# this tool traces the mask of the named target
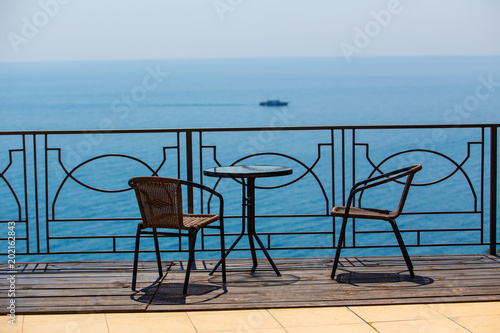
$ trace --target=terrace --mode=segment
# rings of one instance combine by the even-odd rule
[[[411,304],[500,301],[500,260],[497,255],[498,124],[480,125],[456,125],[230,128],[163,130],[110,130],[94,131],[0,132],[0,196],[0,221],[4,232],[0,240],[5,260],[0,266],[2,276],[15,275],[16,314],[88,313],[177,311]],[[234,240],[241,227],[241,185],[231,179],[221,180],[203,176],[203,168],[232,164],[277,164],[293,167],[293,175],[257,182],[257,230],[283,275],[278,278],[264,258],[255,274],[251,274],[248,246],[244,243],[229,256],[227,292],[222,288],[220,272],[210,277],[207,272],[217,261],[217,234],[207,232],[200,235],[195,269],[192,273],[190,293],[185,298],[181,292],[187,247],[184,241],[161,240],[164,264],[168,269],[160,280],[155,270],[152,242],[144,241],[141,253],[139,287],[137,292],[130,291],[133,245],[138,216],[137,204],[126,182],[135,175],[156,175],[182,178],[204,184],[221,192],[225,197],[226,247]],[[340,222],[329,215],[332,206],[344,204],[353,183],[375,173],[417,163],[425,167],[416,177],[405,210],[397,222],[414,263],[416,278],[410,278],[392,233],[383,223],[351,222],[336,281],[329,278]],[[189,191],[185,201],[187,210],[206,209],[211,199]],[[391,205],[386,195],[376,192],[374,197],[362,197],[367,206]],[[0,296],[3,313],[11,300],[7,292]],[[8,242],[10,225],[15,225],[15,244]],[[392,193],[398,190],[396,186],[385,191]]]

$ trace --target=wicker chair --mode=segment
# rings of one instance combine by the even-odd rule
[[[223,199],[222,195],[210,188],[196,183],[177,179],[158,177],[134,177],[128,183],[135,191],[142,219],[137,229],[132,284],[132,290],[136,290],[136,282],[139,250],[140,238],[142,234],[153,234],[160,279],[163,276],[158,239],[158,234],[175,237],[185,236],[189,237],[189,256],[184,283],[183,294],[187,294],[188,285],[191,268],[194,261],[194,257],[197,232],[203,228],[215,228],[220,230],[221,253],[222,263],[222,281],[225,289],[226,277],[223,214]],[[196,188],[206,191],[213,195],[218,197],[220,205],[219,210],[219,215],[213,214],[183,214],[181,185],[186,186],[191,189]],[[177,229],[177,232],[158,232],[156,228]],[[209,224],[219,220],[219,226],[209,226]],[[152,231],[145,231],[151,227]]]
[[[414,277],[413,267],[409,256],[395,220],[401,214],[415,173],[422,169],[422,165],[415,165],[397,170],[364,180],[357,183],[351,189],[346,206],[337,206],[332,209],[331,214],[336,217],[342,217],[343,221],[341,231],[339,237],[331,278],[334,279],[336,270],[337,269],[340,257],[341,248],[344,243],[346,229],[348,218],[356,218],[382,220],[388,221],[392,227],[412,278]],[[399,179],[407,176],[397,209],[391,212],[387,210],[379,209],[352,207],[355,194],[360,193],[360,196],[367,189]]]

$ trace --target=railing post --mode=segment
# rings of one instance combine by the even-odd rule
[[[497,230],[497,169],[497,127],[492,125],[491,130],[490,159],[490,254],[495,256],[496,252],[496,246],[497,240],[496,236]]]
[[[38,174],[37,145],[37,135],[33,133],[33,163],[34,181],[33,179],[34,185],[34,190],[35,212],[36,229],[37,247],[37,253],[41,253],[40,250],[40,226],[39,209],[38,186]]]
[[[187,180],[192,182],[193,180],[193,154],[192,131],[186,131],[186,162]],[[193,203],[193,189],[192,187],[188,187],[188,213],[192,214],[194,212]]]

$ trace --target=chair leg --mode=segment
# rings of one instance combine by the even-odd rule
[[[158,237],[156,229],[157,228],[153,228],[153,230],[154,240],[156,253],[157,263],[159,274],[159,278],[161,279],[163,275],[162,272],[162,268],[160,252],[159,247]]]
[[[403,240],[398,227],[395,220],[390,219],[389,221],[392,227],[398,242],[400,248],[406,263],[408,269],[412,278],[416,276],[415,275],[413,271],[413,266],[410,258]]]
[[[344,216],[340,234],[337,248],[331,275],[331,279],[334,279],[336,270],[337,269],[340,257],[341,249],[345,239],[345,233],[347,225],[348,217]]]
[[[195,251],[196,238],[197,234],[197,230],[195,229],[190,229],[189,232],[189,257],[188,261],[183,290],[183,295],[186,295],[188,287],[190,274],[192,265],[194,261]]]
[[[137,275],[138,261],[139,249],[141,232],[141,228],[142,227],[138,226],[136,236],[136,240],[134,258],[133,270],[132,283],[132,288],[131,288],[134,292],[136,289],[136,281]]]

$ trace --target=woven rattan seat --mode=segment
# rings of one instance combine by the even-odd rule
[[[219,219],[219,215],[215,214],[183,214],[182,219],[182,225],[181,230],[188,230],[192,228],[199,230],[213,222],[217,221]],[[155,216],[150,218],[151,224],[153,224],[158,228],[170,228],[167,226],[163,226],[161,222],[167,220],[171,217],[166,213],[164,214],[159,214]],[[141,225],[145,228],[143,223],[141,221]]]
[[[194,228],[198,230],[219,219],[219,216],[214,214],[208,215],[210,214],[184,214],[183,219],[184,226],[188,228]]]
[[[390,215],[390,211],[386,210],[378,209],[370,209],[354,207],[350,207],[349,212],[349,217],[353,218],[376,219],[380,219],[384,220],[388,219]],[[346,207],[342,206],[335,206],[332,210],[331,214],[335,216],[343,216],[345,213]]]
[[[397,170],[364,180],[357,183],[351,189],[346,206],[339,206],[333,207],[331,214],[336,217],[342,217],[343,221],[341,231],[339,237],[331,278],[334,279],[336,270],[339,262],[341,249],[344,244],[348,218],[355,218],[381,220],[387,221],[391,224],[411,276],[414,277],[413,267],[395,219],[401,214],[415,173],[422,169],[422,165],[413,165],[413,166]],[[404,178],[406,176],[406,182],[404,182],[404,186],[398,207],[393,211],[381,209],[353,207],[354,196],[358,193],[362,194],[367,189]]]
[[[223,216],[223,200],[222,195],[212,189],[197,183],[172,178],[158,177],[134,177],[128,183],[135,191],[142,219],[138,226],[137,230],[132,283],[132,290],[136,290],[136,282],[139,250],[140,238],[142,234],[153,234],[160,279],[163,276],[159,246],[158,235],[177,237],[185,236],[189,237],[189,256],[183,292],[184,296],[187,292],[189,279],[192,264],[194,261],[194,257],[197,232],[203,228],[215,228],[220,230],[223,283],[225,289],[226,275]],[[183,213],[182,186],[201,189],[208,192],[219,199],[219,214],[203,214]],[[156,229],[177,229],[177,232],[160,232]],[[210,225],[219,220],[219,226]],[[187,232],[178,232],[183,230]]]

